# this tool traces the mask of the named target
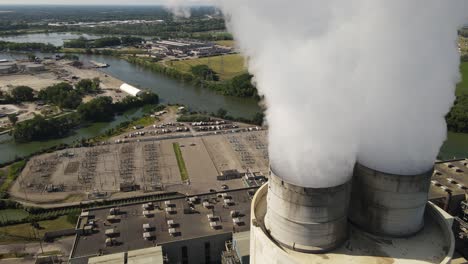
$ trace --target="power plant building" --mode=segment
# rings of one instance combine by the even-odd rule
[[[359,228],[352,224],[348,224],[349,236],[346,242],[339,244],[336,248],[317,254],[284,246],[273,237],[274,232],[265,224],[266,216],[273,205],[268,205],[271,187],[264,185],[257,192],[252,202],[251,221],[252,219],[250,247],[250,263],[256,264],[263,263],[353,263],[357,264],[386,263],[450,263],[455,247],[453,234],[451,228],[453,218],[441,209],[431,203],[427,204],[426,211],[424,215],[424,228],[413,236],[402,238],[393,238],[386,236],[373,235]],[[310,243],[317,243],[312,238]],[[334,229],[329,229],[331,235]],[[301,229],[305,232],[309,231]]]
[[[432,169],[418,175],[394,175],[371,169],[360,164],[356,164],[351,180],[341,185],[327,188],[311,188],[298,186],[285,181],[271,169],[268,183],[259,188],[249,188],[127,205],[120,207],[106,207],[93,209],[83,212],[77,225],[77,237],[69,260],[71,264],[92,263],[220,263],[225,264],[300,263],[340,263],[363,264],[388,263],[399,264],[422,263],[450,263],[457,245],[452,226],[460,226],[458,220],[428,200],[428,190],[436,188],[435,181],[464,187],[466,183],[453,176],[440,177],[452,171],[461,175],[468,166],[468,161],[446,163],[436,164],[434,175]],[[101,218],[108,221],[94,221]]]

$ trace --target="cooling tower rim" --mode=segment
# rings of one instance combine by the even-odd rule
[[[405,173],[398,174],[394,173],[390,173],[376,169],[370,167],[362,164],[363,163],[356,162],[354,169],[354,174],[357,169],[358,169],[366,171],[371,171],[377,174],[383,175],[391,177],[403,177],[401,178],[408,177],[416,177],[420,176],[422,177],[430,175],[429,177],[431,177],[434,170],[434,165],[433,165],[422,173],[412,174],[403,174]]]
[[[306,187],[295,184],[294,184],[283,179],[280,175],[275,172],[274,168],[270,164],[270,173],[271,171],[269,182],[278,179],[286,189],[291,189],[292,191],[296,191],[300,189],[310,191],[314,191],[318,192],[323,191],[328,191],[339,190],[344,188],[348,188],[348,186],[350,186],[352,182],[352,178],[351,175],[349,180],[341,184],[333,186],[327,187]]]

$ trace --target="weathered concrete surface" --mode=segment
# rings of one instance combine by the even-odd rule
[[[267,228],[274,239],[286,247],[303,252],[324,252],[338,247],[347,237],[347,220],[348,206],[351,187],[349,182],[336,187],[326,188],[305,188],[287,183],[283,181],[272,172],[270,177],[268,194],[267,199],[268,203],[268,207],[265,219],[265,223]]]
[[[403,237],[412,235],[421,230],[424,224],[424,213],[428,197],[428,193],[433,169],[429,170],[425,173],[417,175],[398,175],[381,172],[371,169],[359,164],[354,168],[353,185],[351,197],[350,212],[349,217],[352,222],[366,231],[371,233],[395,237]]]

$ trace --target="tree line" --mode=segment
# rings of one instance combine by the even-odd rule
[[[60,47],[57,47],[51,44],[37,43],[18,43],[12,42],[0,41],[0,51],[38,51],[46,53],[54,53],[58,51]]]
[[[109,47],[123,45],[133,45],[141,43],[144,39],[139,37],[129,36],[125,36],[123,37],[105,37],[92,40],[88,39],[84,37],[80,37],[77,39],[67,41],[63,44],[65,48],[81,48],[85,49]]]
[[[165,75],[171,78],[185,82],[190,83],[195,86],[202,87],[216,91],[223,95],[247,98],[251,97],[260,100],[256,87],[252,85],[252,80],[253,76],[247,73],[240,74],[229,80],[220,81],[217,73],[205,65],[194,66],[190,73],[181,71],[171,67],[167,67],[161,64],[157,63],[157,60],[149,60],[144,58],[132,57],[126,58],[129,62],[137,64],[154,71]]]
[[[468,94],[464,94],[457,96],[455,103],[451,110],[447,115],[446,118],[448,130],[453,132],[468,133]]]
[[[12,134],[15,140],[21,142],[27,142],[35,140],[42,140],[62,137],[68,134],[72,129],[89,122],[108,121],[112,120],[115,114],[121,112],[148,104],[156,104],[160,101],[158,95],[150,92],[145,92],[139,97],[126,97],[122,100],[114,103],[111,97],[102,96],[97,97],[86,103],[81,102],[85,94],[95,94],[100,92],[99,79],[84,79],[79,82],[74,87],[67,83],[61,83],[50,86],[39,92],[37,98],[47,103],[56,105],[63,109],[73,109],[74,111],[66,115],[54,118],[47,118],[38,114],[32,119],[15,124]],[[35,99],[35,97],[30,95],[30,88],[21,88],[20,91],[27,90],[27,100]],[[13,119],[10,120],[17,121]]]

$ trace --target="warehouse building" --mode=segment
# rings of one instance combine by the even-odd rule
[[[132,96],[136,96],[134,97],[140,96],[143,92],[143,91],[137,88],[126,83],[125,83],[120,86],[120,90]]]

